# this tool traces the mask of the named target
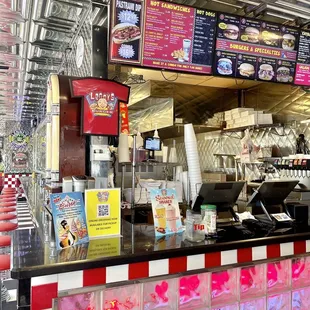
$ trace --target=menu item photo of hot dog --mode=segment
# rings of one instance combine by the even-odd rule
[[[141,31],[139,27],[133,24],[127,23],[122,23],[113,27],[112,32],[112,38],[114,43],[116,44],[120,44],[129,42],[140,39],[141,37]]]

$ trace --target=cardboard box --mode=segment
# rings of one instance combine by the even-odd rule
[[[258,114],[256,115],[249,115],[246,120],[248,125],[254,125],[273,124],[272,114]]]
[[[250,115],[264,114],[263,113],[263,111],[243,111],[245,112],[241,112],[241,117],[246,117]]]
[[[222,173],[202,173],[202,178],[204,182],[226,182],[226,174]]]
[[[245,112],[246,111],[254,111],[254,108],[234,108],[236,109],[232,109],[231,112],[232,114]]]

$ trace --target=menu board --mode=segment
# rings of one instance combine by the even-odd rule
[[[238,16],[224,14],[220,14],[218,20],[217,29],[216,50],[213,74],[219,76],[223,76],[255,80],[288,83],[292,83],[294,78],[297,55],[297,49],[299,33],[297,29],[254,19],[250,19]]]
[[[302,30],[300,34],[298,53],[295,78],[294,84],[304,86],[310,86],[310,32]]]
[[[143,2],[133,1],[121,1],[115,0],[113,7],[111,28],[110,35],[110,61],[112,62],[133,64],[147,67],[196,73],[211,74],[212,70],[213,53],[215,42],[215,34],[217,15],[215,12],[202,9],[197,9],[164,1],[147,0]]]

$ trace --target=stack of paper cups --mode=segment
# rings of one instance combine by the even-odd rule
[[[181,166],[177,166],[176,169],[175,176],[175,180],[178,181],[182,181],[182,177],[183,167]]]
[[[126,163],[130,162],[129,150],[128,139],[128,135],[125,133],[121,133],[119,137],[118,155],[119,164],[120,163]]]
[[[171,147],[169,155],[169,163],[177,163],[178,161],[176,149],[176,144],[174,139],[173,143],[173,147]]]
[[[199,191],[200,187],[202,183],[202,179],[198,153],[197,142],[195,132],[192,124],[186,124],[184,127],[184,137],[186,153],[187,158],[188,170],[188,174],[190,182],[190,199],[194,202],[195,199]]]
[[[163,163],[167,163],[168,159],[168,146],[163,146],[162,149]]]
[[[181,178],[182,184],[184,195],[186,202],[189,202],[188,183],[188,173],[189,172],[185,171],[181,173]]]

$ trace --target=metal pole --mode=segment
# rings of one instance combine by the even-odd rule
[[[134,224],[135,220],[135,182],[135,177],[136,159],[136,135],[133,135],[133,147],[132,152],[133,150],[132,169],[132,195],[131,200],[132,198],[131,209],[131,223]]]

